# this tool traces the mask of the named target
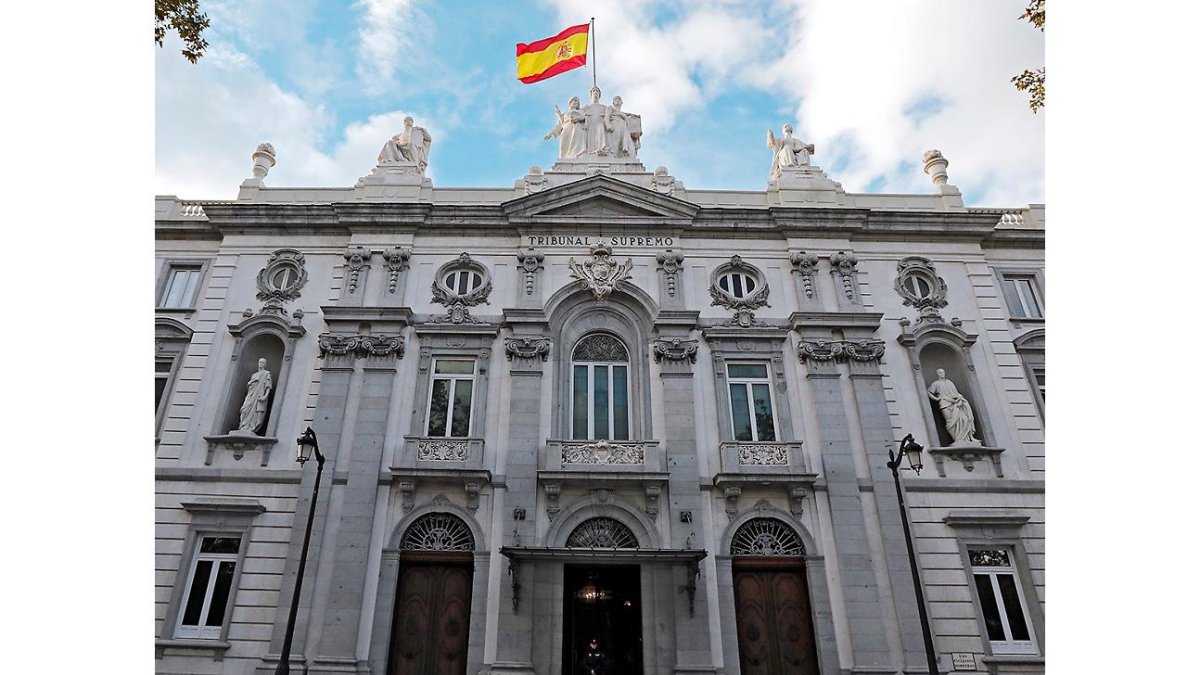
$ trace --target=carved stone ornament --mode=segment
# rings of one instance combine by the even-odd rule
[[[656,259],[664,273],[667,295],[671,297],[675,297],[677,290],[677,275],[684,258],[683,254],[671,249],[667,249],[657,254]]]
[[[505,338],[504,343],[505,352],[509,361],[516,357],[526,359],[530,359],[540,356],[544,362],[550,353],[551,339],[547,337]]]
[[[535,276],[538,270],[543,268],[544,254],[531,247],[529,247],[523,251],[518,252],[517,257],[521,268],[524,274],[524,294],[527,296],[533,296],[535,285]]]
[[[447,316],[434,320],[434,323],[445,323],[460,324],[465,322],[480,323],[477,319],[471,317],[468,308],[483,303],[487,303],[492,287],[490,275],[485,267],[472,259],[468,253],[463,252],[456,261],[442,266],[437,273],[432,284],[433,302],[447,307]],[[462,287],[451,288],[446,282],[446,278],[456,278],[457,273],[471,276],[472,284]]]
[[[394,294],[398,285],[399,273],[409,268],[408,262],[411,256],[411,249],[402,248],[397,246],[384,251],[383,256],[388,274],[388,294]]]
[[[948,290],[945,281],[937,275],[934,266],[928,259],[917,256],[910,256],[899,261],[897,268],[898,273],[895,283],[895,289],[903,299],[903,304],[917,309],[919,313],[918,324],[925,322],[946,323],[937,310],[947,306],[946,296]]]
[[[739,443],[736,447],[739,465],[762,466],[770,466],[787,465],[789,460],[787,444],[779,443]]]
[[[882,340],[840,341],[830,341],[818,340],[814,341],[804,340],[799,343],[798,350],[798,355],[801,360],[846,362],[851,360],[859,362],[869,362],[881,360],[885,350],[885,344]]]
[[[612,443],[608,441],[599,441],[594,443],[578,444],[573,444],[564,443],[562,447],[562,463],[567,464],[624,465],[644,464],[645,445],[641,443]]]
[[[739,255],[733,255],[730,262],[718,267],[713,274],[713,281],[708,289],[713,300],[711,305],[718,305],[734,311],[734,317],[724,322],[725,326],[736,326],[747,328],[757,324],[753,310],[768,305],[769,287],[757,269],[743,261]],[[753,290],[738,298],[720,286],[720,278],[729,272],[736,272],[755,280],[759,283]]]
[[[467,459],[469,448],[469,441],[464,439],[428,439],[417,442],[417,459],[425,461],[440,461],[461,462]]]
[[[323,334],[318,337],[319,358],[324,358],[329,355],[340,356],[352,355],[357,358],[369,356],[385,356],[394,355],[398,358],[403,358],[405,347],[404,338],[400,336]]]
[[[664,358],[670,361],[682,361],[686,359],[692,363],[696,363],[696,356],[698,349],[698,340],[685,340],[677,338],[657,339],[652,342],[652,349],[656,362],[661,362]]]
[[[803,292],[806,298],[815,298],[814,276],[819,259],[817,255],[803,251],[791,253],[790,259],[802,281]]]
[[[346,266],[349,274],[348,281],[347,292],[351,294],[355,293],[358,287],[360,274],[371,254],[370,250],[360,246],[352,246],[347,248],[344,257],[347,261]]]
[[[257,277],[257,298],[265,303],[262,312],[284,315],[283,303],[294,300],[300,296],[300,289],[306,284],[308,275],[304,267],[305,261],[303,254],[295,249],[280,249],[275,251]]]
[[[857,258],[851,253],[847,253],[843,251],[839,252],[830,256],[832,272],[835,276],[840,276],[842,282],[843,292],[849,300],[853,300],[855,296],[854,289],[857,271]]]
[[[676,179],[669,175],[666,167],[662,166],[656,168],[652,180],[652,184],[655,191],[669,196],[674,194],[676,187]]]
[[[611,258],[612,249],[604,244],[598,244],[590,248],[592,258],[579,265],[573,257],[569,259],[570,276],[578,281],[581,288],[592,292],[597,301],[605,301],[615,288],[618,282],[625,281],[631,278],[632,259],[628,257],[624,263],[617,263]]]

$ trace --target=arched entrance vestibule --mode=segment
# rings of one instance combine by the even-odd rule
[[[395,528],[382,556],[370,650],[371,671],[390,675],[429,674],[461,675],[478,672],[482,665],[482,639],[486,610],[489,556],[482,531],[469,512],[440,495],[431,502],[410,512]]]
[[[553,520],[540,546],[502,547],[520,582],[520,601],[515,613],[534,627],[529,636],[531,661],[538,673],[587,673],[588,664],[608,663],[622,673],[674,672],[683,663],[696,663],[689,650],[698,650],[690,633],[681,637],[677,632],[688,620],[704,623],[703,614],[689,612],[688,579],[707,552],[700,550],[672,550],[660,548],[662,539],[657,527],[636,505],[604,490],[572,500]]]
[[[726,529],[716,561],[718,598],[727,673],[749,675],[816,675],[822,672],[837,672],[837,654],[823,556],[816,555],[816,542],[807,529],[790,515],[763,504],[736,517]]]

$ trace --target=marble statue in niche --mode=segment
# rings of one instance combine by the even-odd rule
[[[247,384],[247,392],[241,407],[238,427],[234,433],[245,435],[258,435],[268,412],[269,397],[273,386],[271,373],[266,367],[266,358],[259,358],[257,371],[252,374]]]
[[[975,422],[973,411],[968,401],[961,395],[952,381],[947,378],[944,369],[936,369],[937,379],[928,387],[928,395],[940,408],[947,431],[951,437],[954,445],[979,445],[980,441],[974,438]]]

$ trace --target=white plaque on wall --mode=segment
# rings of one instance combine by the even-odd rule
[[[954,671],[977,671],[977,666],[974,653],[952,653],[952,666]]]

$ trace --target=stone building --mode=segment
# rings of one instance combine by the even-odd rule
[[[628,112],[620,140],[561,138],[556,164],[497,189],[436,188],[424,174],[432,139],[412,123],[386,147],[375,170],[347,188],[266,187],[275,149],[263,144],[236,200],[196,202],[161,196],[156,202],[158,285],[156,321],[156,662],[158,673],[269,674],[279,662],[309,509],[315,513],[295,632],[291,672],[332,673],[926,673],[922,632],[888,454],[908,432],[925,446],[925,469],[902,475],[940,669],[1011,673],[1044,671],[1044,209],[966,209],[939,152],[926,153],[929,194],[851,194],[811,163],[812,145],[771,134],[762,191],[696,190],[639,162],[640,118]],[[316,470],[295,461],[293,440],[311,426],[327,460],[316,504],[311,499]],[[582,134],[592,118],[555,129]]]

